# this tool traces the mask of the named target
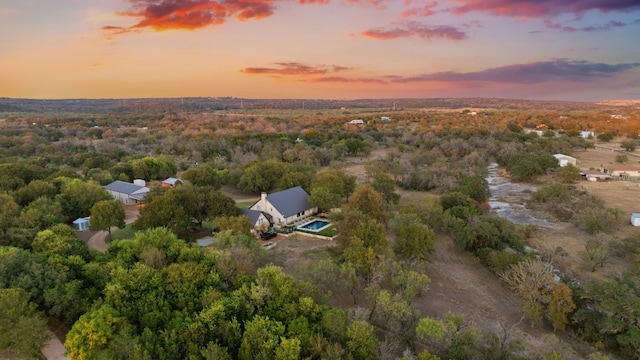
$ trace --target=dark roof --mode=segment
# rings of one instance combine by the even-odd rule
[[[296,187],[292,188],[267,195],[267,199],[284,217],[288,217],[298,213],[303,212],[313,207],[308,203],[309,194],[299,186]]]
[[[103,187],[106,188],[105,189],[126,194],[132,194],[142,189],[147,188],[144,186],[138,185],[117,180]]]
[[[257,210],[245,209],[241,209],[242,213],[249,218],[252,224],[255,225],[258,220],[260,215],[262,214],[270,222],[272,222],[272,216],[264,212]]]
[[[253,226],[256,223],[261,213],[261,211],[248,209],[242,209],[242,214],[243,214],[249,218]]]

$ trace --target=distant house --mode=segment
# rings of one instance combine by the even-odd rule
[[[178,183],[183,183],[183,180],[177,178],[171,177],[166,179],[162,182],[162,186],[165,187],[173,187]]]
[[[600,181],[607,181],[612,179],[611,175],[598,171],[594,170],[586,170],[581,172],[582,177],[586,180],[589,181],[595,182]]]
[[[382,116],[381,115],[380,120],[384,122],[388,122],[392,120],[391,119],[389,116]]]
[[[560,166],[563,167],[569,165],[567,164],[571,164],[575,166],[577,165],[577,159],[573,157],[567,155],[561,154],[555,154],[553,155],[558,161]]]
[[[581,131],[580,134],[581,137],[586,139],[590,138],[594,138],[595,137],[595,133],[592,131]]]
[[[540,137],[542,137],[544,135],[544,131],[540,130],[528,129],[524,129],[524,132],[527,134],[535,134]]]
[[[79,231],[84,231],[89,229],[90,223],[90,217],[82,217],[73,221],[73,226],[74,230]]]
[[[309,204],[309,194],[299,186],[270,194],[262,192],[260,199],[248,209],[266,213],[272,217],[272,223],[281,226],[288,225],[298,220],[311,216],[317,212],[317,207],[314,207]]]
[[[353,119],[355,120],[350,120],[350,121],[346,123],[348,124],[355,125],[359,125],[364,124],[364,120],[360,119]]]
[[[631,216],[631,224],[634,226],[640,226],[640,213],[632,213]]]
[[[272,222],[272,218],[269,214],[262,211],[247,209],[242,209],[242,214],[248,217],[252,224],[253,228],[258,229],[265,226],[269,226]]]
[[[604,167],[605,172],[609,174],[613,177],[640,177],[640,168],[629,165],[620,164],[618,165],[609,165]]]
[[[140,184],[129,183],[117,180],[103,187],[116,199],[126,205],[131,205],[138,204],[142,203],[146,195],[150,190],[150,188]]]

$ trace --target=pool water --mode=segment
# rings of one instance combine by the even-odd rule
[[[314,220],[310,222],[299,226],[297,228],[302,229],[310,231],[317,232],[329,226],[330,224],[329,222],[321,220]]]

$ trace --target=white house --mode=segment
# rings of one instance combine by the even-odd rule
[[[262,193],[260,199],[248,209],[265,213],[271,216],[273,224],[281,226],[288,225],[298,220],[311,216],[317,212],[317,207],[313,207],[308,203],[309,196],[304,189],[299,186],[270,194]]]
[[[640,213],[632,213],[631,216],[631,224],[634,226],[640,226]]]
[[[380,120],[384,122],[388,122],[392,120],[391,119],[389,116],[382,116],[381,115]]]
[[[595,133],[592,131],[581,131],[580,134],[581,137],[586,139],[589,138],[593,138],[595,137]]]
[[[348,124],[355,125],[359,125],[364,124],[364,120],[360,119],[353,119],[355,120],[350,120],[350,121],[346,123]]]
[[[552,155],[558,160],[560,166],[563,167],[569,165],[567,164],[571,164],[575,166],[577,163],[577,159],[567,155],[561,154],[556,154]]]
[[[613,177],[640,177],[640,168],[629,165],[620,164],[618,165],[611,165],[605,166],[605,172],[609,174]]]
[[[124,204],[127,205],[139,204],[143,202],[145,196],[150,190],[150,188],[139,184],[129,183],[117,180],[103,187],[114,197],[114,199],[118,200]]]
[[[252,224],[254,229],[260,229],[265,226],[269,226],[272,222],[272,216],[262,211],[247,209],[242,209],[242,213],[249,218]]]

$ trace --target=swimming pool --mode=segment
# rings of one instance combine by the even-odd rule
[[[299,229],[314,232],[318,232],[324,229],[325,228],[330,226],[330,223],[326,221],[322,220],[318,220],[316,219],[301,225],[297,227]]]

